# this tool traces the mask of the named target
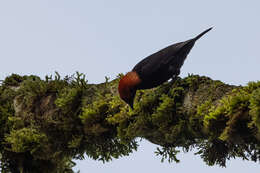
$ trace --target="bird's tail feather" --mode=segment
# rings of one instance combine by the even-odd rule
[[[200,34],[194,38],[195,41],[199,39],[205,34],[210,31],[213,27],[210,28],[204,31]]]

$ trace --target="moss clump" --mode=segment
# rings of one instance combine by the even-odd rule
[[[255,127],[253,126],[257,127],[258,131],[258,134],[260,134],[260,88],[257,88],[257,89],[253,91],[249,101],[250,103],[249,107],[250,109],[249,113],[252,118],[252,124],[251,122],[250,127]]]
[[[18,85],[28,77],[26,76],[22,76],[15,74],[13,74],[7,77],[6,78],[3,83],[3,85],[8,86],[20,86]]]
[[[133,151],[137,149],[137,144],[134,140],[130,141],[124,143],[117,134],[117,123],[125,120],[122,120],[122,115],[118,116],[120,111],[120,107],[123,103],[117,96],[113,96],[110,94],[106,94],[102,93],[105,95],[98,95],[95,101],[91,104],[87,105],[83,107],[82,112],[79,117],[84,126],[85,137],[92,142],[88,144],[91,149],[86,152],[90,158],[101,160],[104,161],[108,161],[113,158],[117,158],[121,156],[127,155]],[[93,140],[97,144],[93,145]]]
[[[47,139],[46,135],[39,132],[35,129],[23,128],[21,129],[15,130],[11,130],[10,134],[8,135],[6,135],[5,140],[8,150],[18,153],[29,152],[32,154],[35,152],[37,152],[38,149],[42,148],[46,145],[47,141]]]
[[[1,134],[0,146],[1,152],[1,170],[7,172],[19,172],[21,167],[28,172],[42,172],[43,169],[46,172],[56,172],[60,169],[62,173],[72,169],[71,159],[78,156],[77,155],[81,150],[72,146],[72,136],[78,136],[81,132],[79,124],[75,121],[81,122],[77,114],[71,117],[68,115],[69,111],[75,113],[77,108],[81,109],[80,103],[77,107],[73,106],[81,102],[78,97],[73,99],[73,95],[64,94],[66,91],[75,90],[79,93],[85,89],[83,82],[86,79],[80,74],[76,74],[76,76],[66,77],[62,80],[56,72],[54,78],[46,76],[46,80],[42,80],[38,77],[34,76],[26,76],[22,77],[18,75],[13,75],[7,78],[0,87],[0,113],[1,127],[0,125]],[[58,106],[54,105],[56,100]],[[66,99],[71,100],[66,102]]]
[[[240,157],[244,159],[250,159],[256,161],[259,156],[259,148],[255,146],[259,145],[258,137],[259,131],[256,133],[257,124],[255,120],[259,117],[259,113],[257,113],[259,106],[257,99],[260,95],[258,91],[260,87],[258,83],[250,83],[249,85],[243,88],[234,89],[230,94],[218,100],[217,104],[211,104],[210,102],[206,102],[199,107],[197,112],[200,117],[203,117],[203,121],[204,131],[207,135],[207,141],[202,146],[200,150],[201,157],[210,165],[219,164],[222,166],[225,166],[226,160],[231,158]]]

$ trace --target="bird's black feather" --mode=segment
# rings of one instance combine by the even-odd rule
[[[152,88],[168,80],[179,73],[180,69],[184,62],[189,52],[193,46],[195,42],[194,40],[190,40],[183,42],[174,44],[163,49],[147,57],[140,62],[131,70],[137,72],[142,81],[142,82],[138,87],[138,89],[145,89]]]
[[[136,89],[147,89],[155,87],[159,85],[173,77],[175,77],[180,74],[180,69],[184,62],[184,61],[197,40],[198,39],[207,32],[212,29],[210,28],[200,34],[196,37],[192,39],[182,42],[171,45],[147,57],[141,61],[134,67],[132,71],[138,72],[137,73],[142,81],[137,87],[136,85]]]

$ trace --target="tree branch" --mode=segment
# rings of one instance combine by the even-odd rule
[[[179,78],[174,82],[168,82],[154,89],[138,91],[135,100],[134,110],[130,109],[118,96],[117,89],[119,78],[112,81],[99,84],[87,84],[84,75],[78,73],[73,76],[62,79],[57,72],[54,77],[48,76],[43,80],[36,76],[26,76],[12,75],[6,78],[0,87],[0,149],[1,169],[7,172],[19,172],[19,168],[26,172],[73,172],[71,168],[74,164],[71,159],[84,159],[84,154],[96,160],[106,161],[127,155],[137,149],[138,145],[136,141],[138,137],[144,138],[155,144],[160,145],[156,154],[169,161],[178,161],[176,155],[179,147],[187,151],[195,147],[199,154],[208,165],[217,164],[224,167],[227,159],[238,157],[249,160],[260,161],[260,82],[253,82],[244,87],[225,84],[220,81],[215,81],[207,77],[191,75],[183,79]]]

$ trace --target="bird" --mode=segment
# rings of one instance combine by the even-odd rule
[[[212,27],[201,33],[195,37],[186,41],[181,42],[173,44],[145,58],[135,65],[133,69],[122,77],[121,78],[118,85],[118,91],[121,99],[124,101],[133,109],[134,100],[137,90],[146,89],[150,89],[158,86],[162,84],[172,78],[172,81],[176,80],[178,75],[180,74],[180,70],[187,56],[197,40],[201,38],[201,37],[212,29]]]

